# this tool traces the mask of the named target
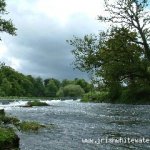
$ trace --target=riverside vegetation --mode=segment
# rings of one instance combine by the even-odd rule
[[[48,106],[50,105],[45,102],[41,102],[37,100],[33,100],[35,101],[31,101],[27,102],[27,103],[26,107],[39,106]]]
[[[71,82],[69,86],[67,85],[68,81],[64,79],[64,82],[62,82],[64,86],[60,86],[60,82],[58,80],[52,79],[47,79],[43,81],[40,77],[38,78],[34,78],[30,75],[28,76],[22,75],[24,74],[19,73],[10,67],[5,65],[4,63],[0,63],[0,97],[7,97],[14,96],[21,97],[19,96],[31,97],[36,96],[40,97],[44,96],[48,97],[63,96],[81,96],[84,92],[84,90],[80,87],[81,86],[75,83],[82,81],[80,80],[76,80],[76,82]],[[15,127],[20,130],[27,131],[36,131],[41,128],[46,127],[43,125],[41,125],[35,122],[28,122],[26,121],[22,122],[16,118],[12,117],[6,116],[4,110],[2,110],[4,109],[0,110],[0,148],[1,150],[10,149],[19,149],[19,138],[12,127],[11,126]],[[0,32],[5,32],[10,34],[11,35],[16,35],[16,30],[17,30],[10,19],[5,19],[8,17],[4,17],[2,16],[9,14],[6,10],[6,4],[5,0],[0,0]],[[36,105],[41,106],[41,103],[35,101],[33,102],[27,104],[31,106]],[[82,80],[85,83],[86,83],[87,87],[83,86],[85,87],[85,91],[88,90],[88,83]],[[78,88],[77,92],[75,94],[75,92],[77,88]],[[46,105],[43,102],[42,105]],[[1,36],[0,39],[1,41]]]
[[[74,39],[67,42],[75,48],[72,52],[75,57],[74,66],[82,71],[90,73],[92,81],[90,84],[83,79],[66,80],[60,81],[54,78],[50,78],[43,80],[41,77],[35,78],[30,75],[24,75],[7,66],[3,63],[0,63],[0,97],[8,97],[12,96],[23,97],[35,97],[66,98],[82,98],[82,101],[99,102],[121,103],[144,104],[150,104],[150,31],[149,24],[150,20],[149,9],[149,4],[148,0],[119,0],[114,4],[110,4],[108,0],[105,0],[106,11],[111,14],[108,16],[99,16],[98,20],[102,22],[108,22],[112,24],[107,31],[101,32],[97,35],[86,35],[82,38],[74,37]],[[37,131],[41,128],[45,127],[45,125],[41,125],[35,122],[21,121],[14,117],[6,116],[4,110],[0,110],[0,145],[2,150],[7,149],[19,149],[19,139],[14,130],[15,126],[17,130],[29,131]],[[16,30],[11,20],[5,20],[2,16],[7,14],[5,0],[0,0],[0,26],[1,28],[0,32],[5,32],[16,36]],[[34,101],[28,103],[29,106],[38,105],[43,105]],[[14,128],[11,128],[12,124]]]
[[[150,30],[149,26],[150,18],[150,11],[149,6],[150,4],[148,0],[118,0],[114,3],[108,0],[104,0],[105,2],[105,9],[106,13],[98,16],[98,21],[107,23],[108,30],[100,32],[98,35],[90,34],[92,35],[85,35],[83,38],[75,37],[67,42],[75,48],[71,51],[75,57],[74,64],[76,68],[80,70],[91,74],[91,78],[93,78],[94,83],[98,88],[98,92],[93,92],[85,95],[83,99],[84,101],[93,100],[99,102],[121,103],[140,104],[150,104],[150,39]],[[107,16],[104,15],[107,14]]]
[[[1,109],[0,112],[0,150],[10,149],[14,149],[15,150],[19,149],[19,140],[20,140],[18,136],[15,132],[17,130],[21,132],[38,132],[39,129],[44,128],[50,128],[54,126],[52,124],[48,125],[39,124],[38,122],[30,121],[21,121],[17,118],[15,117],[7,116],[4,111],[4,109]]]
[[[84,79],[79,79],[69,80],[65,79],[62,81],[53,78],[43,79],[40,77],[35,78],[30,75],[24,75],[5,65],[5,63],[0,63],[0,97],[38,97],[49,97],[53,99],[63,98],[67,99],[74,98],[72,99],[80,98],[84,101],[119,103],[131,103],[135,104],[139,103],[148,104],[150,103],[150,59],[149,36],[150,30],[148,26],[150,18],[149,13],[149,4],[147,0],[137,1],[139,0],[118,0],[115,4],[111,4],[108,0],[104,0],[106,11],[111,14],[108,16],[99,15],[98,20],[102,22],[109,22],[112,26],[106,31],[100,32],[99,35],[86,35],[82,38],[75,37],[67,42],[75,48],[71,51],[75,57],[74,65],[78,69],[90,73],[91,77],[91,83],[86,82]],[[5,32],[16,36],[16,30],[11,20],[2,19],[0,20],[2,27],[1,32]],[[1,9],[0,14],[3,19],[2,15],[7,15],[5,0],[0,0],[0,5]]]
[[[84,93],[88,93],[93,87],[92,84],[89,83],[83,79],[80,79],[76,78],[73,80],[63,79],[65,80],[59,81],[58,79],[52,78],[43,79],[40,77],[35,78],[30,75],[25,75],[21,73],[17,72],[17,71],[10,67],[5,65],[4,63],[0,63],[0,95],[1,99],[11,99],[15,98],[24,97],[28,99],[31,99],[35,97],[57,99],[65,97],[66,98],[80,98]]]
[[[43,79],[39,77],[35,78],[30,75],[24,75],[7,66],[3,63],[0,64],[0,96],[3,97],[9,96],[26,97],[48,97],[57,99],[60,98],[82,98],[82,101],[101,102],[120,103],[143,104],[150,104],[150,59],[149,36],[150,30],[148,26],[150,18],[148,9],[149,4],[147,0],[137,1],[139,0],[120,0],[114,5],[105,0],[106,11],[110,13],[109,17],[99,16],[99,21],[109,22],[113,25],[107,31],[101,32],[97,35],[86,35],[82,38],[75,37],[67,42],[75,48],[71,51],[75,57],[74,64],[76,68],[91,74],[91,83],[86,82],[84,79],[65,80],[61,81],[53,78]],[[8,30],[10,34],[15,35],[15,29],[11,22],[7,22],[10,28]],[[2,0],[1,3],[4,11],[5,5],[4,0]],[[121,9],[123,11],[119,13]]]

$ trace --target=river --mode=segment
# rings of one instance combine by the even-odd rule
[[[20,139],[20,149],[23,150],[133,150],[150,150],[150,105],[131,105],[96,103],[82,103],[78,101],[69,100],[67,101],[54,100],[52,101],[47,101],[51,106],[46,107],[42,107],[24,108],[19,107],[20,104],[25,104],[24,101],[10,103],[9,105],[0,105],[5,108],[6,113],[17,117],[22,120],[38,121],[43,124],[54,124],[54,127],[50,129],[42,129],[37,133],[32,133],[18,132]]]

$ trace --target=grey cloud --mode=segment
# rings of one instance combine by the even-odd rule
[[[21,67],[18,71],[26,74],[30,74],[36,76],[41,76],[45,78],[48,77],[52,77],[61,79],[66,78],[72,78],[79,77],[87,79],[87,74],[81,72],[77,70],[73,70],[73,66],[71,66],[73,59],[71,52],[72,47],[67,44],[65,40],[71,39],[74,35],[78,36],[82,36],[86,34],[97,32],[99,28],[99,26],[85,14],[76,14],[72,16],[65,26],[61,26],[57,20],[58,19],[51,19],[41,14],[36,14],[32,12],[21,12],[21,10],[16,8],[18,7],[13,5],[9,7],[9,12],[12,12],[11,18],[13,18],[13,23],[17,26],[18,30],[17,32],[17,36],[13,38],[8,36],[4,36],[5,43],[6,43],[9,49],[9,57],[14,57],[21,60]]]

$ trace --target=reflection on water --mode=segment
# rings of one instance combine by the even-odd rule
[[[104,104],[85,103],[81,103],[78,101],[73,101],[46,101],[52,106],[46,107],[20,108],[18,103],[9,107],[9,105],[5,106],[6,112],[16,116],[23,120],[34,120],[46,124],[50,123],[55,124],[55,128],[51,129],[43,129],[38,132],[40,133],[18,133],[21,139],[20,143],[21,150],[128,150],[132,149],[143,150],[150,150],[150,144],[142,143],[106,143],[106,141],[102,143],[94,142],[101,139],[105,139],[134,138],[138,139],[143,138],[150,138],[150,105],[140,105],[139,106],[133,105],[126,105]],[[83,142],[84,139],[89,139],[94,141],[88,142]],[[20,102],[20,104],[25,104],[25,102]],[[18,107],[11,107],[16,106]]]

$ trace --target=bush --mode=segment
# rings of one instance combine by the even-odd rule
[[[80,85],[68,84],[70,85],[66,85],[65,87],[59,89],[58,93],[57,91],[57,96],[59,97],[63,97],[61,96],[66,97],[70,97],[75,98],[73,97],[77,98],[81,97],[85,92],[84,93],[83,87],[82,89]]]
[[[28,107],[37,106],[50,106],[45,102],[41,102],[36,100],[34,101],[29,101],[27,104]]]
[[[124,89],[122,92],[119,102],[122,103],[137,104],[150,104],[150,86],[144,86],[138,87],[140,86],[134,86],[136,87],[128,88]]]
[[[56,95],[58,97],[64,97],[64,94],[62,86],[57,92]]]
[[[19,148],[19,138],[15,133],[13,130],[14,129],[8,128],[1,128],[0,126],[0,149],[4,149],[2,150],[6,149],[10,150],[8,149],[14,149]]]
[[[4,115],[2,116],[1,114],[0,119],[0,123],[7,124],[14,124],[14,125],[19,123],[21,121],[19,119],[15,117],[5,116]]]
[[[100,91],[102,92],[92,92],[94,93],[90,92],[86,94],[85,93],[81,100],[83,102],[107,102],[108,100],[108,92]]]
[[[1,109],[0,112],[0,124],[14,124],[14,125],[20,122],[20,120],[18,118],[5,115],[5,113],[4,109]]]
[[[18,124],[18,129],[24,131],[37,131],[41,128],[46,127],[45,125],[42,125],[36,122],[32,121],[24,121]]]

